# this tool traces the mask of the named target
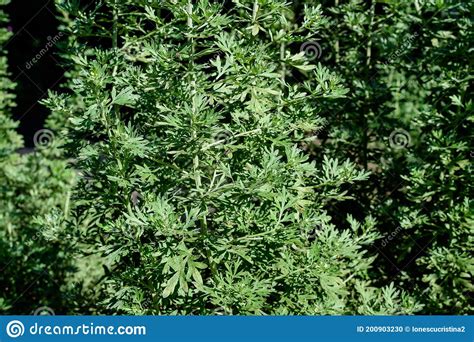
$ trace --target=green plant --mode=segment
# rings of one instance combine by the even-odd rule
[[[107,0],[85,14],[63,3],[61,8],[77,18],[72,30],[87,53],[67,57],[75,62],[78,73],[73,82],[73,96],[52,95],[45,103],[56,113],[68,118],[67,152],[76,158],[74,165],[84,175],[75,191],[73,213],[78,222],[70,222],[68,227],[78,234],[86,249],[98,251],[106,271],[101,283],[99,310],[137,314],[335,314],[412,313],[420,308],[413,300],[393,287],[378,288],[371,286],[371,264],[374,259],[366,249],[379,237],[371,217],[359,222],[349,216],[344,229],[335,227],[326,211],[332,204],[348,198],[346,186],[366,179],[367,173],[356,169],[350,162],[326,157],[317,162],[310,161],[307,149],[309,132],[319,130],[325,123],[318,115],[320,101],[344,97],[346,92],[337,76],[320,64],[311,64],[299,49],[302,44],[311,40],[326,21],[319,6],[305,6],[303,19],[299,21],[291,3],[275,0],[237,1],[227,4],[205,1],[170,1],[160,2]],[[83,111],[67,103],[82,103]]]
[[[327,103],[325,112],[321,113],[329,123],[318,144],[310,147],[319,155],[324,154],[347,157],[371,172],[370,181],[356,184],[351,190],[357,200],[334,206],[336,211],[357,211],[362,215],[373,214],[378,223],[377,229],[384,237],[378,247],[385,258],[380,259],[379,268],[382,284],[397,279],[399,286],[411,291],[425,307],[423,312],[429,314],[438,313],[453,314],[470,313],[473,309],[471,304],[473,268],[472,263],[472,163],[469,159],[472,146],[472,63],[469,58],[469,48],[472,44],[472,3],[467,1],[336,1],[324,8],[331,18],[322,32],[322,59],[342,75],[351,92],[348,101]]]
[[[472,314],[473,284],[472,130],[474,122],[472,96],[472,2],[460,0],[377,1],[373,0],[295,1],[272,0],[192,1],[106,0],[96,1],[56,0],[62,35],[60,58],[67,74],[61,93],[52,93],[43,103],[52,111],[45,128],[36,134],[34,151],[25,155],[17,121],[12,119],[15,87],[7,70],[6,48],[11,35],[5,13],[0,10],[0,271],[0,313],[30,313],[40,306],[48,306],[58,313],[133,314]]]
[[[20,154],[16,151],[23,146],[23,140],[15,131],[17,123],[11,119],[11,109],[14,105],[13,84],[9,79],[4,46],[12,34],[4,26],[7,21],[5,13],[0,9],[0,163],[0,313],[19,313],[28,314],[43,305],[62,308],[67,306],[68,298],[64,285],[69,274],[73,270],[68,249],[68,243],[60,239],[68,235],[54,231],[55,226],[48,230],[47,224],[37,224],[35,217],[48,219],[56,214],[56,210],[62,209],[61,215],[68,212],[69,190],[73,184],[74,176],[70,170],[66,169],[66,163],[58,159],[57,150],[51,149],[47,151],[39,150],[33,154],[25,155]],[[1,1],[0,5],[6,5],[9,1]]]
[[[472,302],[474,269],[473,256],[474,211],[472,199],[473,187],[472,153],[473,149],[474,114],[472,96],[472,62],[468,54],[474,41],[472,19],[468,17],[472,11],[472,3],[465,1],[446,1],[432,4],[419,9],[420,14],[439,13],[424,24],[420,35],[424,40],[424,45],[419,47],[420,52],[419,61],[407,69],[420,74],[418,98],[423,105],[416,107],[420,115],[413,119],[413,126],[420,132],[421,140],[408,154],[410,171],[403,175],[406,185],[406,196],[410,203],[396,210],[407,231],[414,239],[399,247],[407,251],[419,251],[413,240],[424,248],[418,252],[416,263],[407,270],[406,277],[420,288],[419,298],[426,304],[426,312],[441,314],[471,314],[474,309]]]

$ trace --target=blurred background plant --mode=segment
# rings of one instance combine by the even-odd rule
[[[69,216],[71,201],[71,190],[75,183],[75,173],[67,165],[58,146],[58,141],[52,131],[44,129],[35,134],[35,148],[26,150],[21,136],[17,133],[18,123],[11,118],[11,111],[15,103],[15,84],[10,80],[7,65],[6,52],[3,48],[13,34],[7,25],[8,19],[0,6],[0,83],[0,310],[0,314],[32,314],[38,307],[47,306],[55,309],[56,313],[70,313],[83,307],[75,293],[82,283],[73,283],[77,273],[76,261],[74,258],[71,234],[65,230],[64,222]],[[0,5],[7,5],[8,1],[1,0]]]
[[[357,212],[362,217],[370,213],[378,221],[377,230],[385,236],[391,236],[391,241],[374,245],[383,257],[378,259],[378,265],[382,282],[395,280],[402,288],[409,289],[425,307],[423,312],[451,314],[472,313],[473,244],[472,161],[469,152],[473,150],[472,63],[472,1],[340,1],[336,0],[323,7],[331,19],[323,32],[323,63],[330,65],[343,76],[350,90],[349,101],[327,104],[322,115],[330,123],[314,149],[316,158],[320,159],[320,153],[346,156],[372,173],[368,182],[355,184],[351,191],[355,199],[334,206],[335,211]]]

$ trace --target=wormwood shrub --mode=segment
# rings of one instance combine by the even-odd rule
[[[468,314],[474,311],[472,303],[474,268],[473,254],[474,246],[474,211],[472,199],[473,187],[473,154],[474,109],[472,95],[472,60],[469,56],[474,41],[471,2],[463,1],[446,1],[421,7],[417,14],[423,18],[432,13],[439,13],[423,24],[419,43],[424,42],[416,47],[421,51],[418,62],[407,65],[407,72],[416,72],[420,77],[418,96],[422,105],[416,107],[418,114],[413,121],[413,128],[420,132],[421,142],[408,151],[407,156],[410,171],[402,176],[406,182],[406,195],[410,205],[398,207],[397,215],[407,231],[424,248],[413,267],[408,270],[407,277],[421,289],[420,298],[426,305],[426,311],[431,313]],[[418,250],[412,240],[399,247],[408,251]]]
[[[324,9],[331,17],[322,33],[322,58],[343,76],[351,94],[351,100],[340,103],[328,103],[322,116],[333,118],[318,147],[313,146],[317,154],[344,155],[371,172],[370,182],[356,184],[353,190],[357,197],[359,212],[372,214],[378,223],[377,228],[383,235],[392,237],[380,246],[388,259],[380,263],[381,277],[388,279],[398,278],[402,287],[414,290],[418,300],[425,305],[425,313],[459,314],[472,312],[473,243],[472,172],[472,62],[469,56],[472,45],[472,1],[427,1],[417,2],[395,1],[355,1],[338,1]],[[340,210],[348,206],[336,206],[334,210]]]
[[[17,123],[10,118],[10,110],[14,106],[13,83],[9,80],[4,46],[12,34],[4,27],[7,21],[5,13],[0,8],[0,285],[0,314],[21,313],[26,314],[43,305],[54,307],[64,307],[68,301],[64,286],[68,275],[72,270],[68,254],[67,243],[61,240],[61,235],[53,236],[43,229],[47,225],[37,223],[33,220],[36,216],[48,218],[55,216],[55,209],[62,209],[61,215],[68,212],[68,191],[74,178],[71,171],[66,169],[66,163],[57,159],[57,153],[52,150],[45,152],[38,151],[30,155],[20,155],[15,151],[23,146],[23,140],[15,131]],[[9,1],[0,1],[0,5],[6,5]]]
[[[74,167],[84,175],[74,193],[73,217],[78,221],[66,220],[67,230],[76,233],[84,250],[97,252],[104,260],[104,276],[101,283],[99,310],[117,313],[148,314],[377,314],[411,313],[419,309],[412,299],[391,286],[378,288],[371,284],[371,266],[375,256],[367,251],[379,236],[374,229],[375,222],[370,216],[359,222],[349,216],[342,227],[336,227],[327,212],[328,205],[348,198],[347,188],[368,176],[348,161],[325,156],[317,163],[310,161],[306,149],[309,133],[320,129],[324,122],[318,115],[321,100],[340,98],[346,93],[338,77],[320,64],[311,64],[299,49],[302,43],[310,41],[326,21],[319,7],[307,6],[300,17],[291,3],[273,0],[220,2],[196,1],[113,1],[107,0],[82,14],[76,6],[60,1],[61,10],[75,19],[69,30],[83,46],[83,54],[71,48],[68,58],[74,61],[77,72],[71,83],[72,96],[51,95],[46,103],[57,116],[67,117],[67,151],[74,159]]]

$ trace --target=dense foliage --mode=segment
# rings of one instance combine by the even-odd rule
[[[325,39],[331,52],[327,54],[327,63],[333,64],[349,83],[352,100],[327,106],[327,119],[331,124],[319,149],[323,151],[331,150],[331,154],[348,156],[371,172],[370,181],[353,190],[361,211],[372,213],[379,223],[379,231],[386,236],[378,248],[387,260],[380,275],[392,279],[394,272],[400,283],[416,292],[428,313],[472,313],[473,237],[472,182],[472,144],[473,120],[471,59],[473,37],[472,28],[472,1],[432,1],[416,2],[392,1],[362,6],[360,1],[350,1],[330,9],[331,17]]]
[[[25,313],[45,304],[59,312],[138,314],[351,314],[472,313],[473,271],[472,149],[473,107],[471,95],[472,5],[469,1],[326,1],[238,0],[226,2],[178,0],[170,1],[106,0],[90,3],[56,0],[65,38],[62,59],[68,69],[65,93],[52,93],[44,103],[52,112],[47,124],[56,139],[27,156],[14,152],[23,145],[8,114],[13,103],[13,84],[8,81],[5,58],[1,59],[0,152],[0,264],[5,271],[0,275],[0,311]],[[5,44],[10,32],[2,30],[0,44]],[[30,295],[20,294],[31,282]]]

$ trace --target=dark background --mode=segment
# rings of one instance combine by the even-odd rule
[[[59,61],[57,46],[47,48],[48,39],[53,39],[57,36],[59,23],[55,16],[54,0],[15,0],[7,6],[6,11],[10,18],[9,29],[15,34],[7,44],[9,62],[11,77],[17,84],[15,92],[17,97],[17,106],[13,111],[13,117],[20,122],[19,132],[25,137],[25,145],[29,147],[33,146],[33,137],[35,132],[43,127],[48,111],[45,107],[37,102],[46,97],[49,89],[58,90],[63,80],[64,70]],[[48,49],[36,63],[30,63],[42,49]]]

